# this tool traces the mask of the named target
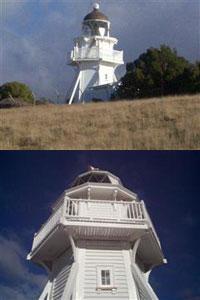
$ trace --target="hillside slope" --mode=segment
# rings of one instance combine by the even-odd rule
[[[200,149],[200,95],[193,96],[168,97],[160,99],[155,99],[132,101],[111,102],[94,104],[67,106],[69,105],[52,105],[5,109],[0,110],[0,149]]]

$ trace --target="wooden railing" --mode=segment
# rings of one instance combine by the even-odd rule
[[[82,220],[97,221],[102,220],[105,222],[110,222],[111,220],[115,220],[119,222],[122,221],[126,221],[128,222],[145,220],[146,216],[145,217],[144,202],[131,202],[119,201],[99,200],[95,200],[73,199],[68,199],[66,203],[65,217],[71,219],[75,218],[81,221]]]
[[[46,236],[48,236],[57,225],[57,224],[62,223],[63,218],[67,221],[71,222],[76,221],[92,222],[113,223],[144,224],[144,223],[148,224],[155,234],[156,238],[159,240],[147,212],[143,201],[138,202],[138,201],[129,202],[127,201],[119,201],[99,200],[77,199],[72,199],[68,198],[63,200],[60,204],[57,209],[50,217],[47,221],[35,235],[33,243],[32,250],[33,250],[43,241]]]
[[[146,216],[147,221],[154,234],[157,241],[160,246],[161,246],[160,241],[157,234],[153,224],[150,217],[147,208],[146,210],[146,206],[144,202],[142,201],[144,205],[144,208]]]
[[[84,60],[82,59],[91,60],[98,59],[113,60],[111,61],[122,63],[123,61],[123,51],[113,50],[110,51],[101,49],[102,48],[97,47],[87,48],[89,47],[84,47],[82,48],[74,48],[74,49],[71,53],[71,59],[75,61],[78,60]]]
[[[42,226],[40,230],[36,233],[34,237],[32,249],[36,248],[41,242],[52,230],[58,224],[63,213],[63,207],[62,205],[57,208],[57,209],[50,217]]]

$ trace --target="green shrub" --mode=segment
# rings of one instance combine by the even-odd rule
[[[32,92],[28,86],[22,83],[18,82],[9,82],[4,84],[0,87],[0,100],[11,97],[10,96],[10,95],[14,98],[20,98],[25,101],[33,103],[34,99]]]

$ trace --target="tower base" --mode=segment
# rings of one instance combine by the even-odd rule
[[[117,83],[113,83],[113,84],[100,85],[95,87],[87,88],[84,93],[81,93],[80,89],[79,91],[79,86],[75,84],[74,89],[70,98],[69,100],[68,98],[68,104],[70,105],[73,103],[79,103],[98,102],[109,101],[114,93],[116,88]]]

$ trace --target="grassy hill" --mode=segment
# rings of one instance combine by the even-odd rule
[[[0,149],[200,149],[200,95],[193,96],[165,97],[167,98],[132,101],[127,101],[80,105],[50,105],[4,109],[0,110]]]

